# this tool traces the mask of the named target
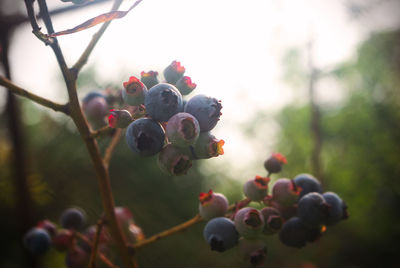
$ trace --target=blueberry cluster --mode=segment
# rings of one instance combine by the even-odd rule
[[[267,177],[257,176],[244,184],[243,189],[246,199],[235,205],[233,213],[228,214],[228,202],[223,194],[210,192],[200,194],[199,214],[208,221],[204,228],[203,235],[212,250],[222,252],[237,245],[243,257],[256,267],[264,266],[264,262],[267,252],[265,237],[271,235],[279,233],[279,240],[287,246],[301,248],[309,242],[313,242],[320,238],[327,228],[348,217],[346,203],[334,192],[323,192],[320,182],[310,174],[299,174],[294,179],[280,178],[275,181],[269,194],[270,175],[281,171],[283,165],[287,163],[286,158],[278,153],[274,153],[263,163],[268,173]],[[254,200],[265,206],[260,210],[247,205]]]
[[[86,219],[86,214],[84,210],[78,207],[72,207],[64,210],[59,220],[60,226],[49,220],[45,220],[41,221],[27,232],[24,237],[24,245],[33,255],[43,255],[52,247],[58,251],[65,252],[65,263],[68,268],[80,268],[87,267],[89,261],[93,243],[97,230],[97,225],[89,226],[85,231]],[[140,228],[134,223],[132,214],[129,209],[122,207],[115,207],[115,215],[128,242],[133,243],[144,239],[144,236]],[[107,253],[114,244],[108,230],[106,225],[100,232],[99,237],[98,250],[103,253]],[[79,233],[83,230],[83,233]]]

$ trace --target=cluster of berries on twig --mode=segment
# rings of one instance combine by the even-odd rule
[[[202,94],[196,95],[189,99],[184,98],[196,88],[190,77],[184,75],[185,69],[178,61],[174,61],[163,70],[164,82],[159,82],[157,71],[141,72],[140,79],[134,76],[130,77],[128,81],[123,83],[123,87],[119,98],[123,109],[112,109],[108,112],[109,103],[115,102],[116,97],[106,96],[96,92],[91,92],[83,99],[82,108],[93,127],[102,127],[105,123],[105,117],[108,113],[108,123],[111,128],[126,128],[126,142],[129,148],[136,154],[140,156],[153,156],[158,154],[158,162],[161,169],[170,175],[185,175],[191,166],[193,160],[215,157],[224,153],[223,149],[224,141],[216,138],[210,131],[216,126],[220,118],[222,106],[219,100]]]
[[[200,202],[198,214],[208,221],[204,228],[203,235],[212,250],[222,252],[238,245],[241,255],[255,267],[264,267],[267,253],[267,244],[265,240],[268,236],[278,233],[280,241],[287,246],[299,248],[304,247],[306,243],[313,242],[319,239],[329,226],[334,225],[348,217],[346,203],[334,192],[323,192],[320,182],[310,174],[299,174],[294,179],[280,178],[275,181],[269,194],[270,175],[281,171],[283,164],[286,164],[286,158],[279,153],[275,153],[263,163],[268,173],[267,177],[257,176],[244,184],[243,189],[246,199],[236,204],[233,208],[233,212],[229,214],[228,200],[222,193],[215,193],[211,190],[207,193],[201,193],[199,197]],[[261,210],[246,205],[253,201],[265,205]]]

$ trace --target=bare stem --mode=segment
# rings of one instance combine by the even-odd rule
[[[81,69],[87,62],[89,57],[97,43],[108,27],[110,25],[111,21],[109,21],[104,23],[101,27],[98,32],[97,32],[93,35],[92,39],[86,48],[81,56],[72,68],[72,71],[73,69],[76,75],[77,75]],[[115,0],[115,1],[111,9],[111,11],[117,10],[121,4],[123,0]]]
[[[121,129],[117,129],[110,143],[105,152],[104,159],[104,164],[107,168],[108,167],[114,150],[120,140],[122,132],[122,130]]]
[[[105,255],[100,252],[97,252],[97,254],[101,261],[109,267],[112,268],[119,268],[119,267],[113,264]],[[92,255],[94,250],[93,245],[90,240],[80,233],[79,232],[75,232],[76,237],[78,238],[84,242],[89,246],[90,246],[92,250]],[[88,267],[93,267],[91,266],[90,266]]]
[[[131,247],[135,249],[140,248],[156,241],[163,238],[171,235],[185,230],[197,223],[198,223],[204,220],[203,219],[200,215],[196,215],[191,219],[183,223],[173,227],[169,229],[152,236],[133,245]]]
[[[0,85],[1,85],[7,88],[15,94],[25,97],[33,101],[34,102],[46,107],[52,109],[56,111],[62,112],[68,115],[69,114],[68,105],[66,104],[62,104],[56,103],[52,101],[34,94],[16,85],[6,78],[1,76],[0,77]]]
[[[88,268],[95,268],[96,254],[97,256],[98,247],[100,239],[100,237],[103,225],[104,225],[104,220],[102,217],[98,222],[96,226],[96,231],[93,243],[90,259]]]
[[[95,138],[107,133],[108,133],[113,129],[107,125],[108,126],[105,126],[97,130],[91,132],[90,135],[91,138]]]

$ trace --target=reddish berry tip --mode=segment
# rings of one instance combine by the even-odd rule
[[[281,164],[287,164],[287,160],[285,156],[284,156],[280,153],[273,153],[272,156],[273,157],[278,160]]]
[[[184,73],[185,71],[184,65],[183,67],[179,61],[174,61],[171,63],[171,67],[178,73]]]
[[[212,199],[213,193],[212,189],[210,189],[208,193],[201,192],[199,195],[199,200],[202,205],[203,205],[208,202]]]

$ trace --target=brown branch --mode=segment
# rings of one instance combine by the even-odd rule
[[[110,228],[110,232],[113,237],[125,268],[136,267],[136,264],[133,258],[133,252],[126,245],[126,240],[117,221],[114,209],[114,200],[112,195],[109,175],[108,170],[105,166],[101,157],[99,147],[95,139],[90,136],[91,132],[88,124],[81,110],[77,93],[76,82],[76,75],[68,69],[63,54],[56,38],[54,38],[54,42],[50,45],[54,52],[63,75],[67,88],[70,101],[70,115],[78,129],[79,132],[84,141],[95,169],[97,177],[104,209],[108,223]],[[38,0],[41,14],[49,34],[55,33],[54,31],[45,0]]]
[[[0,77],[0,85],[1,85],[7,88],[15,94],[25,97],[33,101],[34,102],[46,107],[54,110],[55,111],[62,112],[68,115],[69,114],[68,105],[66,104],[62,104],[56,103],[52,101],[34,94],[16,85],[6,78],[1,76]]]
[[[135,249],[140,248],[156,241],[163,238],[171,235],[185,230],[197,223],[198,223],[204,220],[203,219],[200,215],[196,215],[191,219],[183,223],[173,227],[169,229],[152,236],[133,245],[130,246]]]
[[[98,249],[99,241],[100,241],[100,237],[103,225],[104,225],[104,220],[102,217],[98,222],[96,226],[96,231],[93,243],[90,259],[88,267],[91,268],[95,268],[95,262]]]
[[[98,32],[93,35],[92,39],[84,51],[81,56],[72,68],[72,69],[76,75],[78,74],[81,69],[87,62],[89,57],[97,43],[108,27],[110,25],[111,21],[109,21],[104,23],[101,27]],[[115,1],[111,9],[111,11],[117,10],[121,4],[123,0],[115,0]]]
[[[25,0],[25,3],[28,15],[29,20],[33,30],[32,29],[32,33],[40,40],[43,41],[46,45],[50,45],[52,44],[54,39],[52,38],[50,38],[45,34],[41,32],[41,29],[38,24],[36,19],[36,15],[34,9],[34,0]]]
[[[114,129],[107,125],[97,130],[91,132],[90,134],[90,138],[96,138],[104,134],[106,134],[112,131]]]
[[[118,128],[120,129],[117,129],[110,143],[105,152],[104,159],[104,164],[107,168],[108,167],[114,150],[120,140],[122,132],[122,129]]]
[[[100,260],[109,267],[114,268],[119,268],[119,267],[113,264],[105,255],[100,252],[97,252],[97,254]],[[94,250],[93,245],[91,241],[86,237],[80,233],[79,232],[75,232],[76,237],[78,238],[84,242],[88,245],[89,245],[92,250],[92,253]],[[91,267],[90,265],[89,267]]]

